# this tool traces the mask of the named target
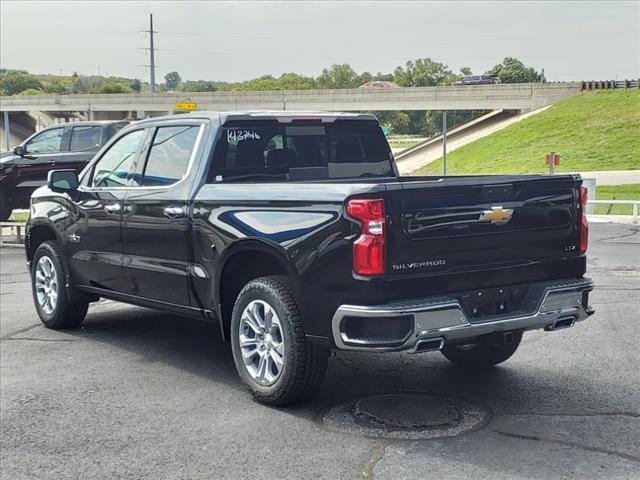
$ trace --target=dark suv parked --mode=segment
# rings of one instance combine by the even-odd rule
[[[129,123],[125,121],[103,121],[101,122],[78,122],[54,125],[35,133],[12,151],[0,154],[0,184],[1,190],[0,221],[7,220],[14,208],[28,208],[30,195],[39,187],[46,184],[48,171],[55,169],[72,169],[79,173],[101,146],[119,130]]]
[[[481,75],[475,75],[465,76],[461,81],[456,83],[456,85],[481,85],[500,84],[502,83],[499,77],[487,74]]]

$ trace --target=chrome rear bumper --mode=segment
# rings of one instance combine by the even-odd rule
[[[575,322],[582,321],[595,312],[583,299],[583,293],[593,291],[593,282],[587,278],[582,278],[534,284],[530,286],[529,291],[519,310],[504,314],[490,316],[477,320],[467,318],[460,303],[454,296],[436,297],[374,306],[352,305],[341,305],[336,311],[332,320],[333,339],[337,348],[345,350],[374,351],[381,352],[407,350],[414,353],[440,349],[446,343],[459,343],[486,334],[516,330],[544,329],[549,331],[573,326]],[[350,338],[346,331],[346,318],[350,321],[355,317],[365,323],[367,318],[377,317],[385,320],[403,319],[409,325],[407,333],[392,341],[372,338]]]

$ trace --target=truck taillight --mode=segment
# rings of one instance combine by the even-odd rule
[[[355,274],[368,276],[384,274],[385,270],[385,223],[384,200],[380,199],[351,199],[347,205],[347,214],[361,224],[362,228],[361,235],[353,242],[353,270]]]
[[[580,190],[581,220],[580,222],[579,237],[579,253],[584,253],[587,251],[588,243],[588,238],[589,228],[586,214],[588,194],[588,188],[581,185]]]

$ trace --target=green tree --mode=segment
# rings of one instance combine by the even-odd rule
[[[465,76],[472,75],[472,71],[470,67],[463,67],[459,69],[461,75]]]
[[[491,68],[487,73],[494,75],[499,77],[503,83],[537,83],[545,80],[542,74],[537,72],[533,67],[527,67],[518,59],[511,57],[506,57],[501,64],[498,64]]]
[[[114,81],[110,81],[105,83],[101,86],[93,90],[92,93],[103,94],[111,94],[128,93],[132,93],[132,89],[128,85]]]
[[[5,70],[0,73],[0,88],[4,91],[5,95],[14,95],[28,89],[43,90],[43,86],[39,79],[34,76],[24,71],[14,70]]]
[[[328,69],[324,69],[321,74],[321,75],[316,78],[316,83],[319,88],[336,89],[356,88],[361,85],[359,76],[351,66],[347,64],[338,65],[334,64]]]
[[[314,79],[309,77],[305,77],[294,73],[286,73],[277,78],[270,75],[266,75],[258,78],[239,83],[228,85],[219,85],[219,89],[224,90],[244,91],[285,90],[302,90],[314,88],[315,84]]]
[[[43,86],[44,92],[52,94],[68,94],[70,91],[73,83],[65,78],[61,78],[50,81],[43,81]]]
[[[176,90],[182,81],[182,80],[178,72],[174,71],[166,74],[164,78],[165,78],[165,83],[167,90]]]
[[[185,92],[209,92],[216,91],[218,88],[217,83],[212,81],[198,80],[200,81],[186,81],[179,85],[178,90]]]
[[[458,77],[444,64],[434,61],[429,58],[422,58],[415,61],[407,61],[404,67],[398,66],[394,72],[394,80],[398,85],[406,87],[431,86],[442,85],[453,83]]]
[[[47,94],[41,89],[29,88],[24,90],[17,94],[19,96],[42,95]]]
[[[378,118],[381,125],[391,127],[394,134],[407,134],[411,133],[410,118],[408,112],[404,111],[377,111],[372,113]]]

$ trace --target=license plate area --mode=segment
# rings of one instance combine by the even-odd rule
[[[459,302],[465,315],[471,323],[485,321],[500,316],[518,311],[522,311],[530,289],[530,285],[518,285],[513,286],[484,289],[466,292],[456,296]]]

